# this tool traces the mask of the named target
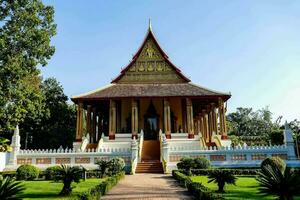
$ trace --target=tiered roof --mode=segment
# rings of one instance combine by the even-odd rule
[[[131,61],[111,83],[111,84],[103,88],[99,89],[71,98],[75,102],[87,100],[95,100],[115,98],[142,97],[183,97],[206,98],[213,98],[220,97],[224,100],[230,99],[230,94],[227,93],[217,92],[191,83],[190,79],[185,76],[169,59],[166,53],[163,51],[153,33],[150,25],[146,35],[146,36],[141,46],[133,57]]]

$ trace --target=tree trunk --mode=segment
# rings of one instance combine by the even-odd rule
[[[60,193],[60,195],[68,195],[72,192],[71,183],[72,182],[68,183],[64,183],[64,185]]]
[[[224,190],[225,183],[221,182],[222,183],[218,183],[218,192],[222,193],[226,192]]]

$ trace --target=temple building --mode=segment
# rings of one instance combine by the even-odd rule
[[[90,145],[96,147],[102,133],[112,141],[123,134],[130,134],[132,138],[138,139],[138,135],[143,129],[144,135],[144,140],[158,140],[158,134],[160,130],[169,139],[178,134],[186,133],[186,139],[190,139],[201,134],[206,146],[214,146],[212,139],[212,135],[221,135],[221,139],[226,139],[227,135],[225,115],[226,109],[226,101],[232,96],[228,93],[218,92],[192,83],[190,79],[183,74],[180,69],[172,63],[167,55],[160,46],[153,32],[150,24],[144,40],[130,62],[110,84],[102,88],[79,95],[71,98],[73,102],[77,105],[77,122],[76,141],[81,141],[82,137],[89,133]]]

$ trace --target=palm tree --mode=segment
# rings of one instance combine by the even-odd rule
[[[106,174],[110,164],[108,161],[102,160],[100,160],[95,163],[98,165],[100,173],[100,178],[103,178]]]
[[[19,194],[25,189],[23,185],[21,185],[21,183],[14,180],[13,178],[9,177],[4,178],[4,180],[1,176],[0,181],[0,199],[3,200],[19,200],[23,199],[16,196]]]
[[[64,186],[63,187],[60,193],[60,195],[68,195],[72,192],[72,188],[71,186],[72,182],[74,182],[78,183],[82,177],[83,169],[77,166],[72,167],[65,165],[61,165],[59,169],[57,171],[55,175],[55,180],[58,181],[62,181]]]
[[[225,184],[231,184],[235,185],[236,180],[237,178],[230,172],[229,171],[216,169],[216,170],[211,171],[208,177],[209,180],[208,183],[213,182],[218,184],[218,192],[223,193],[225,192],[224,189]]]
[[[257,179],[261,187],[260,188],[261,193],[265,194],[266,195],[273,195],[277,196],[279,200],[292,200],[294,196],[300,194],[300,178],[298,174],[294,172],[289,168],[285,166],[283,167],[279,165],[274,161],[270,160],[269,160],[262,165],[261,166],[261,170],[258,174],[258,175]]]

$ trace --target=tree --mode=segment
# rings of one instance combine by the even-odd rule
[[[45,98],[44,102],[45,106],[44,112],[39,119],[26,118],[22,124],[23,130],[21,130],[21,134],[25,135],[20,139],[23,139],[22,143],[25,143],[26,135],[28,132],[30,138],[32,138],[32,142],[28,146],[28,148],[57,148],[61,146],[71,148],[75,136],[76,118],[76,114],[75,105],[68,105],[68,97],[64,93],[63,88],[59,82],[54,78],[49,78],[44,80],[41,86],[43,94]]]
[[[16,196],[20,194],[21,194],[24,189],[25,189],[23,185],[22,186],[20,182],[16,182],[13,178],[9,177],[4,178],[4,180],[1,176],[0,181],[0,199],[3,200],[19,200],[23,199]]]
[[[41,84],[40,71],[37,66],[45,66],[55,51],[54,47],[50,45],[50,40],[56,33],[56,26],[54,22],[54,11],[53,7],[45,6],[41,0],[30,0],[14,1],[0,0],[0,81],[0,133],[6,133],[11,131],[16,125],[21,123],[27,117],[36,118],[40,115],[44,105],[42,104],[43,98],[40,85]]]
[[[279,200],[292,200],[294,195],[299,195],[300,193],[300,179],[299,174],[297,174],[285,165],[280,164],[276,161],[271,159],[269,159],[264,161],[264,162],[261,166],[261,170],[258,174],[257,179],[260,185],[260,192],[266,195],[273,195],[277,196]]]
[[[72,189],[71,185],[73,181],[74,182],[79,183],[79,182],[82,177],[83,169],[77,166],[70,167],[70,166],[65,165],[61,165],[59,169],[57,170],[55,175],[54,178],[57,181],[62,181],[63,183],[63,187],[60,193],[60,195],[70,195],[71,191],[72,193]]]
[[[9,140],[5,138],[0,137],[0,152],[4,152],[11,151],[12,148],[11,148],[9,144]]]
[[[97,166],[98,165],[100,173],[100,178],[102,178],[106,175],[110,164],[109,161],[103,160],[102,159],[96,162]]]
[[[228,127],[229,128],[228,133],[230,135],[234,135],[240,137],[240,142],[245,142],[251,145],[251,143],[269,144],[271,132],[275,129],[279,129],[280,120],[273,123],[272,120],[272,114],[267,107],[262,109],[255,111],[251,108],[237,108],[237,111],[227,115]]]
[[[223,193],[225,192],[224,189],[225,184],[235,184],[237,178],[232,174],[232,172],[224,170],[216,169],[217,170],[212,170],[209,175],[208,178],[209,179],[208,183],[213,182],[218,184],[218,192]]]

